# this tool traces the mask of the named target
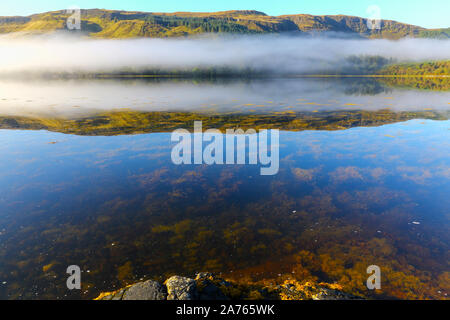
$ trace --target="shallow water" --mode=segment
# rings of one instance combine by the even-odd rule
[[[265,279],[276,281],[291,278],[337,282],[353,293],[375,297],[422,298],[446,299],[450,285],[448,269],[450,197],[450,147],[450,92],[388,87],[382,83],[368,79],[280,79],[274,80],[199,82],[185,80],[171,81],[92,81],[3,82],[0,91],[0,129],[0,149],[0,298],[92,298],[102,291],[108,291],[142,279],[161,279],[173,274],[193,275],[201,271],[217,272],[243,282]],[[174,165],[171,161],[171,120],[161,127],[126,128],[127,118],[112,132],[110,122],[107,131],[70,131],[71,119],[88,118],[95,125],[98,114],[131,110],[126,116],[138,118],[144,112],[181,112],[178,121],[188,112],[219,117],[237,113],[239,117],[233,120],[244,127],[263,128],[270,123],[257,117],[270,114],[280,130],[280,170],[275,176],[260,176],[260,165]],[[82,268],[82,292],[66,289],[66,267],[74,264]],[[375,293],[365,287],[368,265],[379,265],[382,273],[382,290]],[[361,111],[368,112],[361,120],[342,126],[351,109],[358,117]],[[288,114],[308,122],[297,125],[276,122]],[[390,109],[389,116],[372,120],[371,116],[381,109]],[[182,127],[192,129],[192,116]]]

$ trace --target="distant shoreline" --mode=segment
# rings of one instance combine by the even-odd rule
[[[202,79],[278,79],[301,78],[428,78],[445,79],[450,78],[450,74],[405,74],[398,75],[390,74],[356,74],[352,75],[348,74],[283,74],[276,75],[272,74],[253,74],[249,75],[243,74],[218,74],[214,75],[194,74],[143,74],[137,73],[123,74],[103,73],[105,74],[91,73],[50,73],[24,73],[20,74],[16,73],[12,74],[0,74],[0,79],[43,79],[66,80],[74,80],[78,79],[83,80],[108,79],[121,79],[119,78],[136,79],[148,78],[157,79],[191,79],[195,80]]]
[[[331,78],[394,78],[450,78],[450,75],[413,75],[415,74],[409,75],[352,75],[314,75],[291,75],[269,76],[249,76],[249,78]],[[194,78],[186,75],[144,75],[140,74],[124,75],[103,74],[99,75],[96,75],[96,77],[101,78]],[[222,76],[216,76],[219,78]]]

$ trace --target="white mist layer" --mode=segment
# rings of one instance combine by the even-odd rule
[[[128,68],[136,70],[157,68],[166,69],[183,69],[216,67],[247,68],[264,71],[305,73],[320,71],[321,66],[327,66],[341,62],[347,57],[354,55],[376,55],[401,61],[417,61],[450,59],[450,40],[416,39],[390,40],[342,39],[327,37],[306,38],[268,35],[264,36],[217,37],[193,39],[144,39],[122,40],[98,40],[56,36],[30,37],[29,38],[4,36],[0,37],[0,72],[8,73],[31,72],[111,72]]]

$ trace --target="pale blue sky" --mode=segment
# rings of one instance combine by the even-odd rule
[[[118,0],[14,0],[0,0],[0,16],[23,15],[67,8],[74,5],[83,8],[99,8],[156,12],[193,11],[214,11],[250,9],[261,11],[271,15],[305,13],[322,15],[327,14],[343,14],[367,17],[366,9],[371,5],[378,5],[381,10],[381,18],[408,23],[430,28],[450,27],[450,0],[348,0],[229,0]]]

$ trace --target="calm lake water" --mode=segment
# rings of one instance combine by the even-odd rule
[[[102,291],[110,291],[143,279],[163,279],[174,274],[192,276],[201,271],[215,272],[244,283],[266,279],[276,282],[290,278],[337,282],[350,292],[370,297],[421,298],[446,299],[450,289],[449,255],[450,177],[450,92],[390,87],[380,81],[368,79],[280,79],[204,81],[182,80],[129,80],[0,81],[0,299],[35,299],[94,298]],[[192,120],[212,120],[209,126],[223,128],[232,120],[233,127],[266,128],[272,123],[279,131],[279,173],[272,176],[260,176],[260,165],[174,165],[171,160],[171,131],[175,128],[192,129]],[[81,292],[66,289],[66,267],[78,264],[83,271]],[[381,267],[381,290],[376,294],[365,287],[369,265]],[[164,124],[142,123],[156,113],[165,119]]]

